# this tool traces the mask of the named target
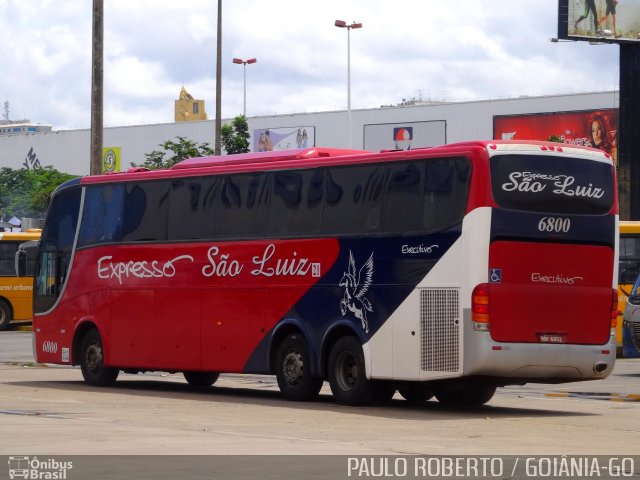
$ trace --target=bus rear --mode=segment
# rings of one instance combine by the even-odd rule
[[[471,318],[469,335],[473,340],[467,342],[465,368],[467,374],[496,376],[525,381],[553,382],[602,378],[610,374],[614,364],[616,348],[615,330],[617,315],[617,203],[614,169],[610,157],[594,150],[536,145],[523,146],[498,144],[488,147],[493,208],[479,208],[475,214],[474,230],[467,235],[468,240],[484,237],[488,238],[486,278],[473,287],[469,314]]]
[[[40,237],[40,229],[34,229],[23,232],[0,232],[0,331],[5,330],[14,322],[31,320],[33,315],[32,304],[32,291],[34,258],[33,254],[29,255],[25,264],[27,268],[24,276],[18,277],[15,268],[15,258],[20,245],[29,241],[37,241]]]

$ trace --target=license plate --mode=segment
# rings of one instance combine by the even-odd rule
[[[562,344],[566,342],[565,336],[560,334],[539,334],[539,340],[542,344],[543,343]]]

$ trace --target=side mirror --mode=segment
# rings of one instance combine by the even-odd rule
[[[25,250],[17,250],[15,257],[15,269],[17,277],[25,277],[27,269],[27,254]]]

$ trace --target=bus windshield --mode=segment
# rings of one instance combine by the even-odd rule
[[[555,157],[551,159],[540,155],[495,155],[491,159],[492,189],[495,201],[503,208],[543,213],[604,215],[611,210],[614,196],[613,183],[613,170],[610,164],[601,162],[586,162],[582,159],[569,157]]]
[[[53,198],[41,240],[40,251],[35,270],[34,309],[36,313],[46,311],[54,306],[62,289],[70,263],[77,223],[81,193],[80,188],[71,188],[62,191]]]

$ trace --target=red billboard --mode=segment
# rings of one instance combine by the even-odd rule
[[[617,109],[604,109],[587,111],[501,116],[494,116],[494,139],[501,140],[525,140],[558,141],[568,144],[598,148],[610,154],[613,158],[617,160]]]

